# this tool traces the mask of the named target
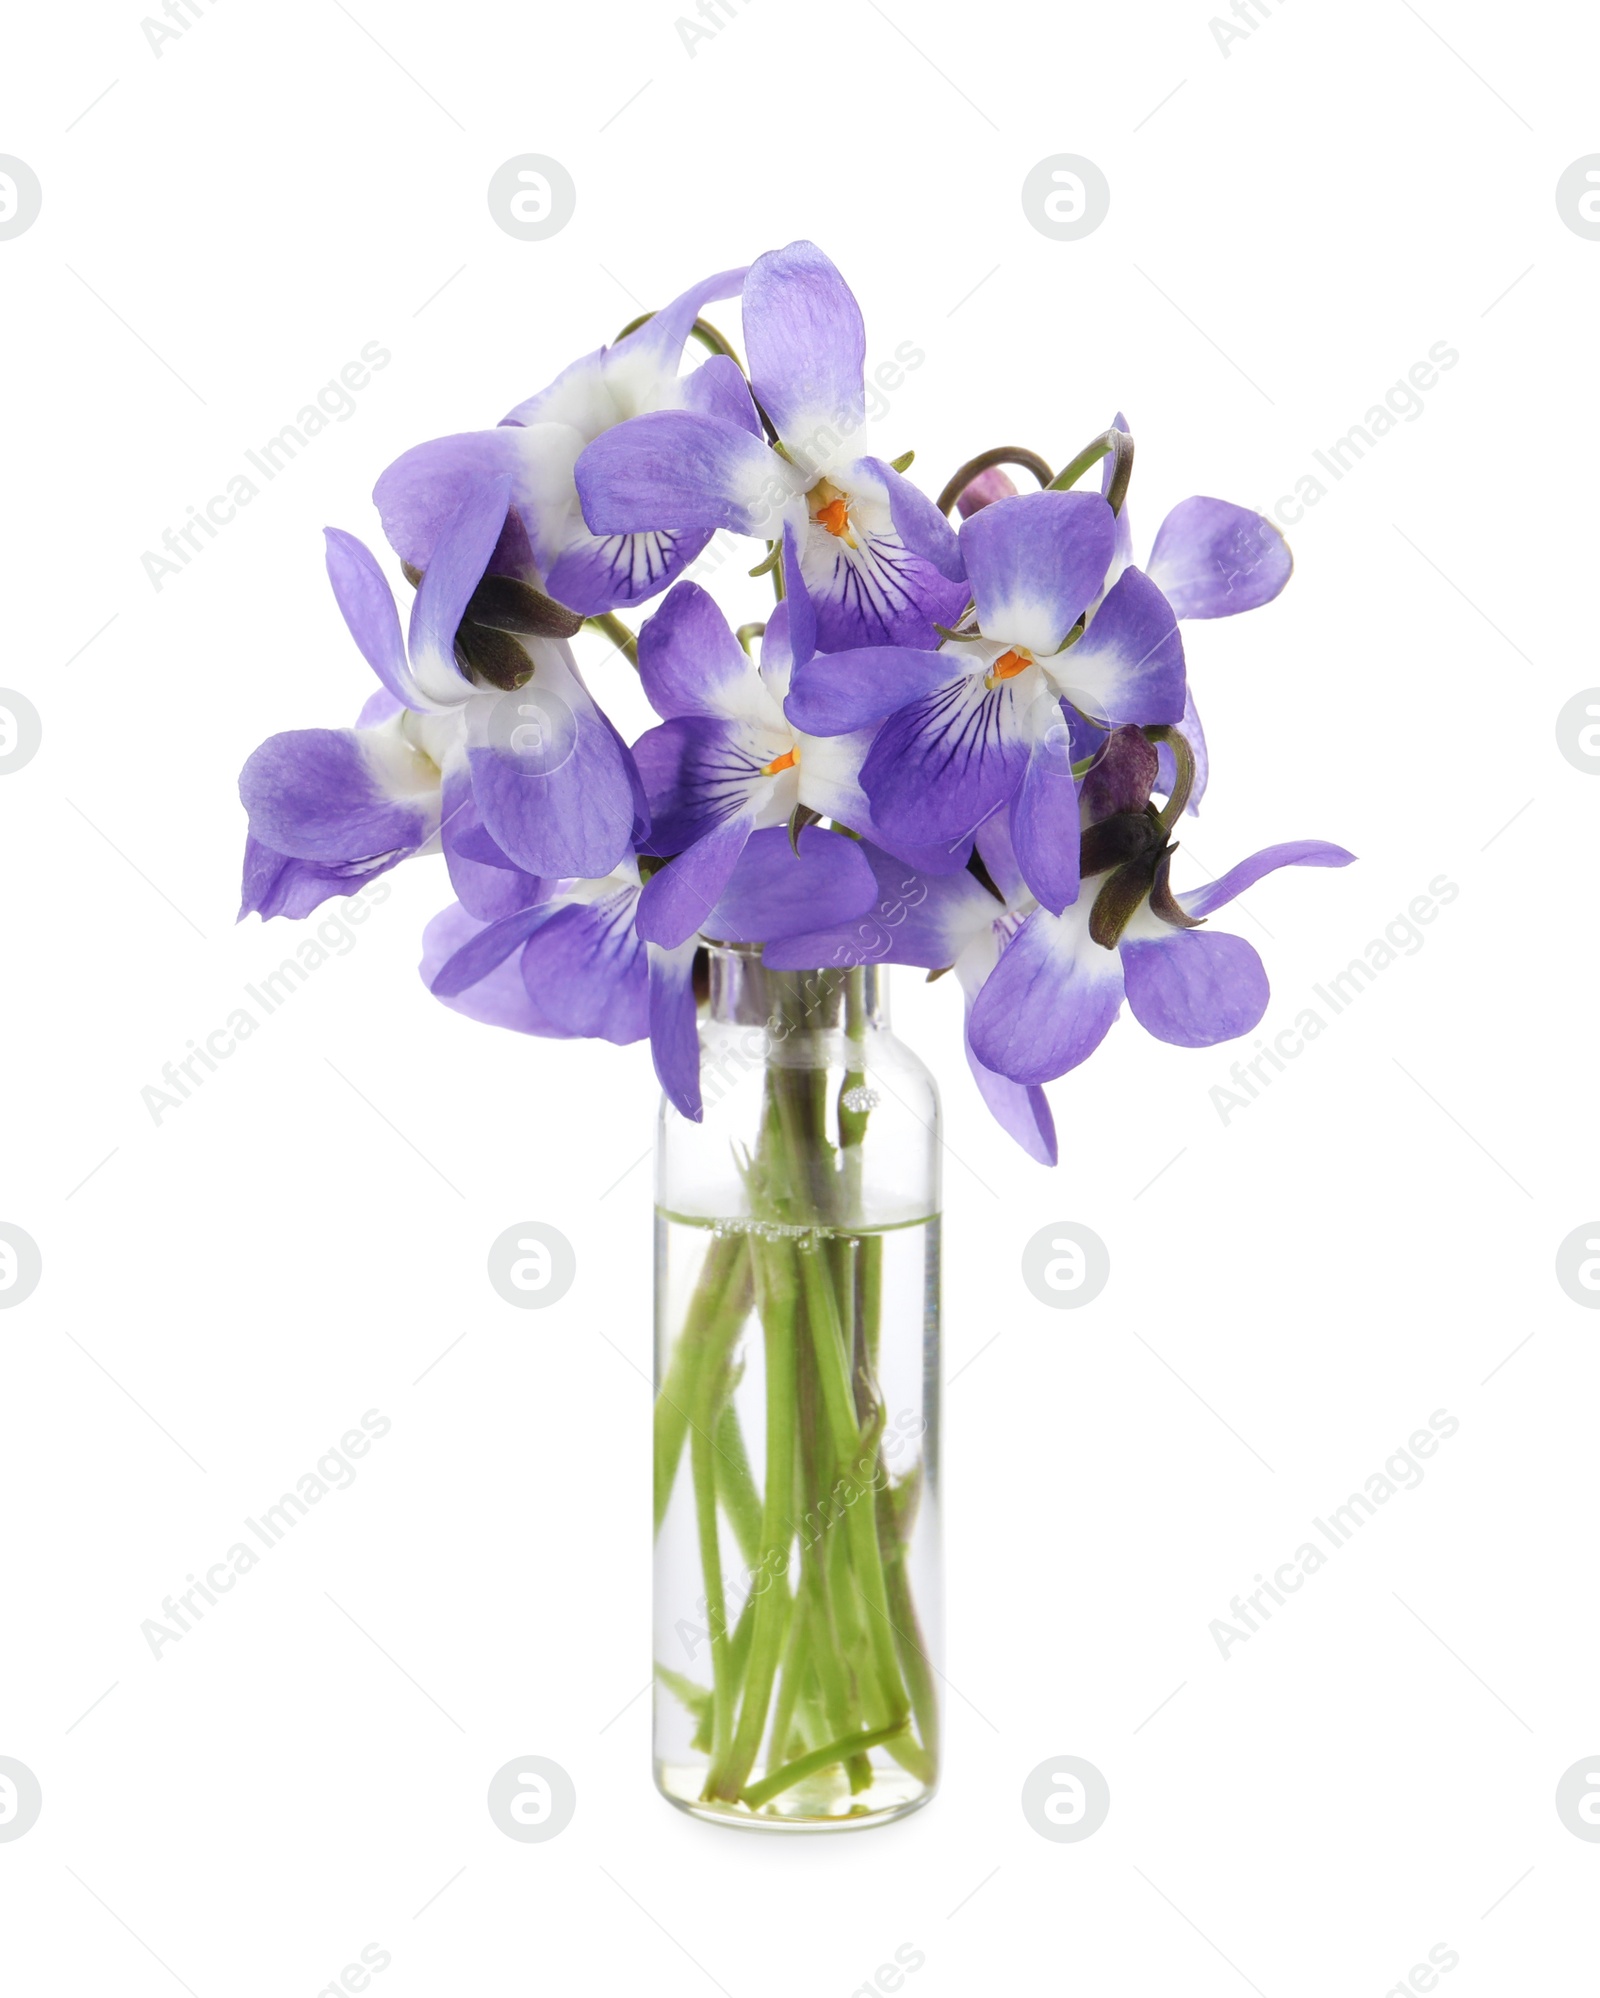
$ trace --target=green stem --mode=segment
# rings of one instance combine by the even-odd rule
[[[781,1175],[787,1191],[791,1219],[810,1226],[825,1225],[831,1217],[831,1149],[824,1129],[826,1073],[804,1067],[778,1067],[769,1070],[777,1115],[777,1142],[780,1149]]]
[[[832,1433],[832,1455],[836,1472],[855,1476],[862,1443],[836,1299],[827,1280],[825,1255],[815,1249],[801,1252],[808,1313],[812,1328],[825,1413]],[[875,1527],[869,1509],[859,1498],[846,1506],[846,1524],[854,1583],[864,1599],[868,1640],[876,1670],[880,1707],[885,1720],[905,1710],[905,1695],[887,1618],[887,1601]]]
[[[829,1743],[786,1765],[742,1792],[742,1801],[752,1809],[758,1809],[786,1789],[836,1762],[843,1762],[885,1743],[904,1729],[908,1723],[904,1719],[847,1736]]]
[[[860,1436],[845,1350],[838,1300],[831,1281],[831,1267],[825,1243],[816,1240],[799,1250],[809,1319],[811,1324],[824,1410],[832,1432],[832,1452],[835,1473],[848,1465],[856,1454]]]
[[[711,1636],[713,1675],[712,1740],[713,1765],[725,1753],[731,1732],[733,1690],[730,1649],[720,1551],[713,1445],[710,1424],[712,1413],[703,1396],[691,1443],[691,1464],[702,1578],[705,1584],[706,1617]]]
[[[736,1697],[747,1663],[753,1638],[756,1602],[754,1595],[747,1595],[729,1642],[730,1684]]]
[[[1051,482],[1050,466],[1041,456],[1023,447],[999,446],[979,454],[962,465],[947,483],[936,502],[941,513],[948,514],[968,484],[986,470],[999,466],[1014,465],[1027,470],[1036,478],[1041,487],[1048,487]]]
[[[831,1552],[835,1544],[826,1504],[831,1458],[824,1439],[815,1356],[809,1335],[798,1340],[801,1439],[798,1519],[801,1536],[802,1592],[808,1601],[812,1638],[812,1660],[829,1735],[844,1734],[860,1726],[860,1709],[845,1661],[859,1649],[853,1592],[846,1589],[841,1596],[833,1586]]]
[[[849,1107],[852,1095],[859,1104],[866,1091],[865,1056],[866,1005],[864,967],[852,968],[846,981],[845,1012],[846,1070],[841,1086],[837,1115],[844,1174],[844,1215],[851,1223],[862,1219],[863,1175],[863,1148],[871,1109]]]
[[[877,1433],[877,1412],[875,1386],[866,1366],[859,1279],[861,1239],[841,1236],[830,1243],[835,1293],[840,1305],[842,1341],[849,1363],[858,1433],[864,1440]]]
[[[744,372],[743,365],[731,343],[707,320],[697,317],[689,331],[711,354],[728,357]],[[655,317],[655,310],[649,310],[637,315],[620,330],[613,344],[617,344]]]
[[[858,1715],[858,1704],[851,1689],[844,1663],[845,1649],[827,1581],[824,1557],[812,1557],[806,1579],[815,1634],[811,1653],[825,1715],[836,1730],[845,1732]]]
[[[796,1730],[800,1740],[799,1754],[807,1753],[812,1748],[836,1737],[839,1730],[828,1724],[816,1673],[813,1669],[806,1676],[801,1688],[796,1708]]]
[[[742,1556],[753,1569],[760,1560],[763,1543],[761,1502],[751,1472],[736,1407],[731,1397],[721,1409],[714,1436],[716,1481],[719,1499],[734,1531]]]
[[[906,1545],[888,1486],[879,1491],[877,1525],[884,1556],[886,1586],[895,1642],[910,1694],[926,1767],[916,1768],[899,1749],[890,1751],[925,1782],[932,1782],[937,1769],[940,1742],[938,1696],[906,1570]]]
[[[759,1807],[830,1766],[868,1802],[886,1753],[925,1784],[936,1776],[938,1715],[935,1684],[911,1597],[906,1547],[911,1513],[881,1481],[885,1407],[877,1385],[885,1268],[884,1236],[867,1226],[864,1151],[870,1098],[843,1096],[868,1085],[865,974],[824,972],[774,999],[779,1014],[754,1153],[743,1165],[751,1224],[709,1247],[657,1402],[657,1524],[668,1509],[686,1434],[690,1437],[696,1530],[713,1648],[712,1685],[697,1709],[697,1745],[710,1739],[702,1797]],[[736,1348],[754,1304],[761,1328],[765,1403],[763,1488],[754,1483],[734,1399],[743,1368]],[[733,1633],[726,1620],[741,1591],[723,1570],[723,1516],[751,1579]],[[842,1028],[845,1051],[839,1101],[831,1100],[825,1043]]]
[[[763,1243],[760,1255],[760,1299],[767,1381],[766,1498],[761,1523],[754,1630],[736,1731],[726,1760],[719,1757],[707,1781],[706,1794],[735,1799],[747,1781],[765,1732],[773,1685],[790,1610],[787,1581],[788,1553],[794,1531],[787,1497],[793,1485],[797,1414],[795,1344],[797,1301],[793,1249],[787,1241]]]
[[[878,1366],[881,1320],[884,1243],[881,1233],[871,1232],[862,1237],[859,1278],[861,1301],[862,1340],[868,1372],[875,1382],[878,1377]]]
[[[1156,817],[1163,831],[1169,833],[1177,822],[1188,802],[1196,774],[1196,763],[1193,749],[1179,728],[1169,725],[1148,727],[1144,732],[1149,741],[1166,742],[1172,751],[1174,760],[1174,782],[1172,792]]]
[[[1071,488],[1081,476],[1110,452],[1114,460],[1105,496],[1114,514],[1120,512],[1126,497],[1133,464],[1133,439],[1127,431],[1113,426],[1093,440],[1050,482],[1049,490],[1065,490]]]
[[[1049,490],[1068,490],[1090,469],[1113,449],[1113,434],[1108,430],[1094,439],[1068,462],[1049,484]]]
[[[752,1277],[748,1239],[743,1233],[716,1238],[709,1248],[654,1408],[654,1526],[658,1534],[670,1500],[703,1367],[718,1368],[724,1361],[750,1309]]]
[[[768,1747],[767,1767],[775,1767],[785,1759],[801,1689],[808,1665],[808,1645],[811,1623],[809,1599],[803,1591],[796,1596],[780,1665]]]
[[[621,651],[637,672],[639,665],[637,640],[632,631],[611,612],[591,615],[585,622],[611,639],[617,650]]]
[[[686,1676],[657,1661],[655,1665],[655,1676],[684,1706],[697,1723],[690,1747],[699,1752],[710,1752],[712,1694]]]
[[[866,1652],[863,1692],[869,1715],[884,1724],[906,1714],[909,1705],[888,1620],[886,1592],[871,1505],[857,1497],[845,1507],[845,1536],[830,1549],[824,1568],[836,1627],[862,1640],[848,1645],[846,1657]],[[841,1475],[855,1481],[864,1442],[853,1380],[853,1339],[846,1343],[845,1318],[826,1239],[814,1237],[798,1249],[807,1319],[823,1417],[818,1486],[823,1516],[828,1516],[834,1483]],[[811,1183],[814,1214],[825,1224],[831,1215],[824,1075],[790,1069],[774,1075],[778,1141],[783,1147],[788,1184]],[[854,995],[864,1023],[864,980]],[[851,994],[846,983],[847,1027]]]
[[[711,354],[725,357],[731,360],[744,372],[744,367],[731,343],[707,320],[697,317],[691,329],[692,334]]]

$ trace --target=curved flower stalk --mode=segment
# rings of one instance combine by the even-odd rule
[[[954,534],[932,503],[893,467],[858,452],[854,440],[865,424],[865,329],[858,304],[835,266],[814,244],[802,240],[758,258],[744,282],[743,315],[752,389],[773,441],[721,412],[682,409],[639,416],[596,439],[577,461],[576,480],[584,517],[595,534],[629,533],[651,526],[706,539],[719,527],[761,538],[785,551],[785,586],[809,604],[817,646],[826,651],[877,644],[932,644],[936,622],[955,616],[964,598]]]
[[[1179,620],[1213,620],[1265,606],[1279,595],[1292,576],[1293,556],[1284,537],[1272,521],[1254,510],[1198,494],[1176,504],[1161,521],[1144,571],[1167,599]],[[1192,690],[1188,688],[1180,727],[1196,765],[1185,811],[1196,815],[1209,779],[1209,757]],[[1118,513],[1118,542],[1109,579],[1114,583],[1131,560],[1132,536],[1127,506]],[[1170,745],[1159,744],[1160,765],[1157,788],[1170,792],[1177,778]],[[1104,491],[1114,475],[1110,457],[1101,472]],[[1113,426],[1126,434],[1127,423],[1119,411]]]
[[[822,733],[880,723],[861,776],[877,824],[893,838],[927,842],[968,834],[1002,805],[1010,805],[1010,829],[1022,875],[1038,898],[1059,913],[1076,895],[1078,810],[1069,721],[1078,716],[1105,727],[1126,723],[1176,723],[1184,715],[1184,655],[1172,609],[1148,578],[1131,566],[1101,594],[1116,539],[1115,517],[1102,495],[1048,491],[997,500],[972,514],[960,529],[960,547],[973,595],[973,620],[934,652],[877,648],[812,661],[798,674],[786,708],[791,720]]]
[[[698,935],[685,936],[669,947],[646,936],[641,921],[645,873],[631,857],[605,878],[554,883],[548,896],[495,922],[483,923],[458,904],[433,920],[426,937],[422,976],[436,997],[477,1019],[534,1035],[598,1038],[625,1045],[649,1036],[658,1079],[679,1112],[695,1121],[700,1118],[699,1052],[692,970]],[[859,843],[809,827],[792,847],[781,827],[751,834],[704,917],[705,933],[721,942],[758,942],[784,936],[817,920],[846,921],[871,907],[877,884]]]
[[[1282,534],[1268,517],[1230,502],[1197,495],[1174,505],[1158,528],[1144,571],[1168,599],[1178,619],[1213,619],[1264,606],[1282,592],[1293,571],[1293,557]],[[1117,519],[1114,553],[1104,581],[1108,591],[1133,561],[1131,518],[1125,499],[1133,458],[1132,433],[1120,410],[1109,428],[1052,483],[1051,490],[1070,488],[1097,457],[1102,461],[1100,486]],[[958,495],[964,517],[1018,491],[1008,474],[997,465],[974,478]]]
[[[762,956],[776,969],[886,962],[955,971],[966,1000],[966,1050],[975,1080],[996,1119],[1037,1161],[1054,1164],[1057,1156],[1053,1120],[1041,1086],[1084,1061],[1109,1031],[1126,997],[1136,1019],[1156,1037],[1182,1046],[1205,1046],[1246,1034],[1260,1021],[1270,993],[1265,971],[1252,945],[1227,933],[1199,932],[1206,919],[1270,872],[1284,866],[1343,867],[1355,857],[1337,845],[1308,840],[1280,844],[1253,855],[1216,881],[1179,895],[1170,890],[1171,828],[1184,808],[1193,759],[1177,731],[1151,730],[1171,743],[1181,774],[1179,787],[1156,809],[1157,747],[1140,728],[1119,727],[1083,783],[1081,853],[1083,892],[1063,913],[1051,912],[1028,888],[1011,845],[1004,809],[979,828],[976,845],[983,875],[923,876],[881,851],[867,848],[880,892],[869,916],[770,943]]]
[[[1269,848],[1205,889],[1171,890],[1172,827],[1203,795],[1209,766],[1178,625],[1260,607],[1284,588],[1293,562],[1277,528],[1247,509],[1197,495],[1170,510],[1138,567],[1126,503],[1134,446],[1122,416],[1056,474],[1035,450],[1003,444],[969,459],[932,503],[897,469],[863,454],[865,332],[857,303],[829,258],[802,240],[700,282],[516,406],[498,427],[418,445],[383,472],[374,497],[416,592],[406,631],[379,562],[354,535],[328,530],[327,569],[345,621],[379,683],[353,727],[274,735],[245,764],[244,913],[298,917],[410,856],[443,851],[457,903],[430,929],[425,976],[452,1007],[528,1033],[651,1042],[668,1095],[689,1116],[699,1106],[693,968],[700,940],[763,943],[775,968],[858,965],[877,958],[955,972],[966,1002],[966,1054],[986,1103],[1035,1159],[1053,1161],[1057,1147],[1041,1085],[1077,1065],[1104,1035],[1123,1003],[1159,1038],[1195,1046],[1249,1031],[1266,1003],[1266,975],[1249,945],[1201,926],[1244,886],[1278,865],[1343,866],[1351,856],[1319,841]],[[720,526],[761,538],[780,602],[767,623],[733,631],[705,589],[674,578]],[[586,687],[567,642],[592,617],[634,658],[658,719],[630,750]],[[697,316],[707,303],[739,295],[751,373]],[[635,643],[611,610],[668,592]],[[718,351],[684,373],[691,332]],[[1025,468],[1042,490],[1018,495],[1004,466]],[[1102,459],[1098,494],[1077,484]]]
[[[1143,572],[1167,599],[1177,619],[1212,619],[1262,607],[1281,593],[1293,572],[1293,557],[1282,534],[1270,520],[1251,509],[1210,497],[1194,496],[1173,506],[1160,525]],[[1208,782],[1209,764],[1204,736],[1191,689],[1186,687],[1180,727],[1194,755],[1195,770],[1186,810],[1196,814]],[[958,500],[964,518],[1018,492],[1014,483],[1001,467],[987,468],[962,489]],[[1124,501],[1116,508],[1116,540],[1102,593],[1110,592],[1133,562],[1130,512]],[[1099,747],[1105,732],[1080,719],[1073,726],[1073,754],[1082,756]],[[1162,743],[1159,788],[1169,791],[1175,779],[1171,749]],[[1101,492],[1108,497],[1116,474],[1116,453],[1108,451],[1102,466]],[[1111,428],[1132,440],[1125,417],[1119,411]]]
[[[1174,826],[1199,802],[1208,768],[1179,621],[1225,617],[1276,597],[1292,568],[1281,535],[1250,511],[1199,495],[1171,509],[1138,567],[1126,505],[1134,448],[1122,417],[1057,471],[1033,448],[1000,443],[965,460],[931,501],[894,465],[863,454],[865,332],[857,302],[823,252],[804,240],[706,280],[564,370],[496,427],[419,444],[381,474],[374,499],[415,594],[406,630],[378,559],[349,533],[327,532],[327,569],[346,624],[379,683],[353,727],[275,735],[245,765],[245,911],[299,917],[412,854],[443,852],[456,900],[427,928],[422,973],[433,995],[467,1017],[529,1035],[648,1044],[666,1100],[661,1156],[693,1149],[716,1169],[680,1200],[661,1177],[655,1489],[664,1604],[699,1593],[710,1682],[662,1659],[656,1677],[692,1718],[658,1736],[660,1787],[702,1816],[870,1823],[924,1801],[938,1775],[940,1721],[917,1520],[936,1493],[932,1441],[896,1473],[889,1426],[898,1381],[929,1378],[926,1309],[939,1206],[933,1085],[888,1035],[875,963],[953,972],[963,995],[965,1057],[986,1107],[1033,1160],[1055,1164],[1059,1145],[1045,1089],[1095,1050],[1123,1008],[1168,1044],[1204,1047],[1251,1031],[1269,1000],[1260,957],[1209,919],[1272,869],[1348,865],[1344,848],[1311,839],[1268,847],[1199,889],[1173,889]],[[731,622],[683,569],[722,527],[760,539],[778,605],[765,624]],[[636,666],[656,719],[630,750],[586,686],[567,642],[592,619]],[[749,1080],[701,1117],[701,1032],[714,1063],[757,1049]],[[739,293],[749,376],[698,313]],[[911,1337],[897,1358],[884,1338],[890,1306],[903,1307]],[[615,610],[661,599],[636,641]],[[697,1001],[702,944],[711,950],[705,1028]],[[716,351],[685,373],[691,332]],[[1018,495],[1008,464],[1041,488]]]
[[[713,530],[682,532],[652,521],[636,533],[595,535],[581,516],[572,471],[585,446],[617,425],[651,411],[687,410],[760,437],[760,427],[742,373],[730,357],[716,354],[683,377],[678,370],[697,315],[706,304],[738,295],[747,273],[741,268],[705,279],[611,345],[570,364],[549,386],[514,407],[496,428],[448,436],[411,448],[382,473],[372,494],[391,544],[405,561],[425,570],[451,517],[484,486],[505,478],[546,587],[557,600],[588,616],[643,602],[657,594],[702,552]]]

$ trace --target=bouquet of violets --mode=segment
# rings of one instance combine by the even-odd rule
[[[1042,1164],[1058,1157],[1044,1086],[1090,1056],[1122,1010],[1170,1044],[1207,1046],[1251,1031],[1269,997],[1258,953],[1209,919],[1274,868],[1344,866],[1352,855],[1315,839],[1268,846],[1202,886],[1173,885],[1174,835],[1207,786],[1207,749],[1186,677],[1181,620],[1233,615],[1274,599],[1293,568],[1280,533],[1253,510],[1199,496],[1173,507],[1138,565],[1127,510],[1134,442],[1121,417],[1059,468],[1028,448],[984,450],[929,498],[895,462],[863,455],[865,332],[858,304],[829,258],[803,240],[706,280],[566,369],[497,424],[418,445],[381,473],[373,498],[412,598],[405,632],[384,566],[353,534],[327,530],[327,570],[346,625],[379,683],[352,728],[280,733],[250,756],[239,783],[248,818],[242,913],[298,917],[408,858],[442,851],[456,900],[427,928],[422,973],[433,995],[471,1018],[536,1036],[649,1040],[665,1099],[658,1159],[658,1781],[685,1809],[750,1824],[867,1824],[924,1802],[937,1778],[937,1094],[886,1024],[883,965],[957,973],[971,1075],[1002,1127]],[[747,537],[775,598],[767,619],[733,627],[690,571],[718,532]],[[570,644],[585,629],[630,662],[659,721],[628,745],[588,688]],[[703,313],[737,297],[747,366]]]

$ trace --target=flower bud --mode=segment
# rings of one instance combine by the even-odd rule
[[[1002,467],[993,467],[981,473],[967,484],[958,497],[958,508],[963,518],[968,518],[982,508],[1000,499],[1017,495],[1018,488]]]

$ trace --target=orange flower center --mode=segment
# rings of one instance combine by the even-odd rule
[[[848,496],[827,478],[821,478],[808,493],[812,520],[825,531],[853,548],[857,545],[850,521]]]
[[[1035,663],[1031,652],[1020,648],[1013,648],[1005,651],[995,659],[984,678],[985,688],[991,690],[1000,683],[1015,678]]]
[[[798,748],[793,747],[763,767],[763,775],[774,776],[784,771],[798,766],[799,757]]]

